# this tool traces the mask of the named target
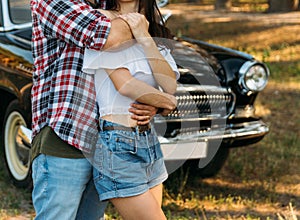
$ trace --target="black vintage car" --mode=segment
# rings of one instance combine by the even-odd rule
[[[213,176],[221,168],[229,153],[229,148],[245,146],[260,141],[268,132],[268,126],[254,114],[254,103],[258,93],[266,86],[269,74],[268,68],[262,63],[254,59],[251,55],[230,49],[187,38],[173,40],[173,49],[172,53],[178,66],[181,76],[178,82],[178,87],[176,95],[178,102],[178,108],[165,117],[158,115],[153,119],[162,147],[169,172],[173,171],[185,162],[194,167],[201,176]],[[6,169],[12,182],[19,187],[29,187],[31,182],[29,163],[29,156],[31,137],[31,104],[30,100],[32,81],[31,26],[31,15],[28,1],[16,0],[1,0],[0,5],[0,96],[1,152],[3,156]]]

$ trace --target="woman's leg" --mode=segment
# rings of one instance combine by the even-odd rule
[[[163,189],[163,185],[161,184],[158,185],[150,189],[150,191],[151,193],[158,203],[161,208],[162,202],[162,197]]]
[[[148,191],[140,195],[130,197],[122,198],[118,198],[112,199],[110,200],[119,212],[122,217],[126,220],[165,220],[166,218],[161,208],[161,207],[154,196],[150,191]]]

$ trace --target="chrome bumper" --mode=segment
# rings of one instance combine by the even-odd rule
[[[207,149],[209,141],[213,141],[214,140],[219,141],[220,145],[223,140],[228,139],[249,139],[263,136],[269,132],[269,128],[263,121],[259,120],[259,121],[248,122],[237,124],[228,125],[226,129],[213,129],[207,132],[195,132],[189,135],[183,134],[179,134],[173,138],[165,138],[159,135],[159,140],[161,144],[165,159],[167,161],[194,159],[207,158]],[[31,130],[21,125],[18,134],[25,146],[30,148],[31,143]]]
[[[159,138],[166,161],[171,160],[177,160],[198,159],[207,157],[207,149],[209,141],[217,141],[220,146],[223,141],[229,139],[235,140],[250,139],[264,136],[269,132],[269,128],[263,121],[259,120],[258,121],[248,122],[236,124],[228,125],[223,129],[212,129],[207,132],[195,132],[191,134],[180,135],[180,134],[173,138],[165,138],[160,136]]]

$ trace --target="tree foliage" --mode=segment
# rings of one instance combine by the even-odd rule
[[[287,12],[297,10],[299,7],[299,0],[270,0],[268,1],[269,7],[269,12]]]
[[[214,5],[216,10],[220,10],[225,9],[227,10],[231,8],[232,3],[231,0],[217,0],[215,1],[215,5]]]
[[[260,4],[268,4],[268,8],[267,12],[288,12],[298,10],[300,10],[300,0],[246,0],[248,1],[242,0],[169,0],[170,3],[174,3],[185,2],[197,4],[213,4],[216,11],[217,10],[230,10],[233,4],[234,5],[251,4],[255,5]]]

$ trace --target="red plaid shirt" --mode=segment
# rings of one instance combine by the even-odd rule
[[[110,20],[105,17],[82,0],[31,0],[31,4],[33,23],[33,54],[35,70],[33,76],[32,101],[32,123],[33,137],[45,126],[50,126],[60,138],[76,148],[86,151],[89,151],[93,146],[97,138],[98,128],[98,118],[93,76],[82,72],[83,55],[85,48],[100,50],[105,43],[110,29]],[[106,6],[104,0],[102,0],[102,7]]]

